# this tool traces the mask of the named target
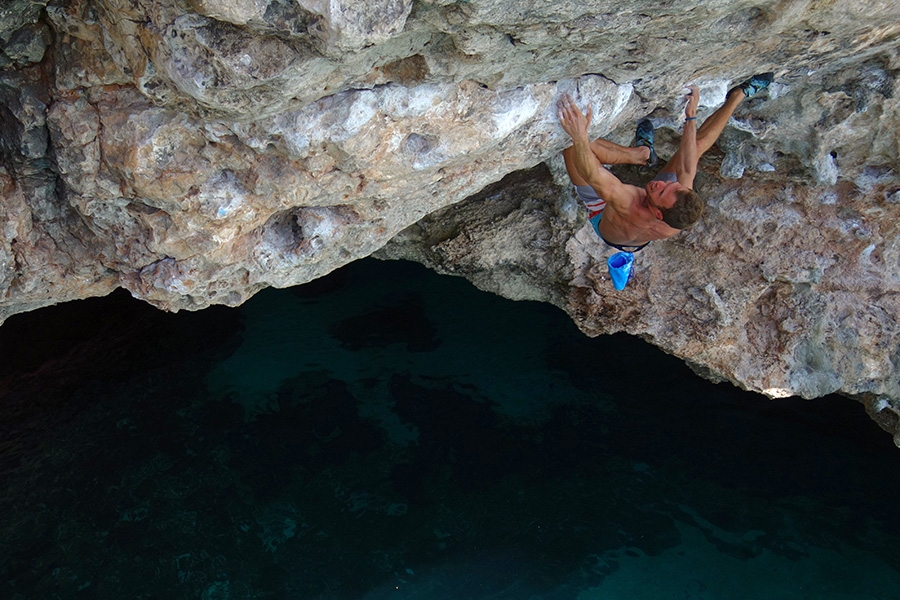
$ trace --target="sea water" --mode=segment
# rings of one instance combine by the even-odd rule
[[[417,599],[632,600],[705,599],[900,599],[900,521],[897,517],[900,453],[854,401],[843,398],[773,400],[697,378],[683,363],[627,335],[585,338],[562,312],[549,305],[509,301],[410,263],[364,260],[298,289],[265,290],[237,309],[217,307],[195,313],[164,314],[121,293],[11,317],[0,331],[0,599]]]

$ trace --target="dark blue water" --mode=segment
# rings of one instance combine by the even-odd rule
[[[463,280],[436,275],[416,265],[367,260],[299,289],[263,291],[239,309],[214,308],[197,313],[163,314],[121,293],[11,317],[0,330],[0,599],[525,599],[900,599],[899,451],[853,401],[841,398],[772,400],[698,379],[679,361],[625,335],[587,339],[555,307],[514,302],[479,292]]]

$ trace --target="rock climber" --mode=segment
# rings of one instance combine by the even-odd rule
[[[699,88],[690,86],[685,111],[685,122],[679,148],[654,179],[643,188],[623,183],[603,166],[611,164],[630,164],[654,166],[658,160],[653,144],[653,125],[648,118],[638,123],[635,146],[623,147],[604,139],[589,141],[588,130],[592,117],[591,106],[584,115],[569,94],[564,94],[558,102],[558,116],[563,129],[572,137],[573,145],[563,151],[567,171],[578,195],[588,208],[590,221],[600,238],[608,245],[626,252],[637,252],[652,241],[670,237],[689,227],[700,218],[704,208],[703,200],[692,188],[700,157],[716,142],[738,105],[769,85],[773,79],[773,73],[757,74],[728,92],[724,104],[709,117],[698,130],[696,126],[696,113],[699,101]]]

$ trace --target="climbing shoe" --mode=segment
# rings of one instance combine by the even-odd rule
[[[656,166],[658,162],[658,158],[654,146],[654,127],[650,120],[645,118],[638,123],[635,136],[634,146],[647,146],[650,150],[650,155],[645,167],[649,169]]]
[[[746,81],[737,86],[744,93],[747,98],[751,97],[768,86],[774,80],[774,73],[769,72],[755,75]]]

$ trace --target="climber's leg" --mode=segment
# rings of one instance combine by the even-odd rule
[[[754,76],[730,90],[726,98],[726,102],[705,121],[698,130],[697,135],[698,150],[700,155],[706,152],[716,141],[721,134],[737,107],[746,98],[751,97],[768,86],[774,79],[774,73],[762,73]]]
[[[616,164],[646,164],[650,154],[650,149],[644,146],[630,147],[622,146],[603,139],[598,139],[591,142],[591,149],[600,163],[605,165]],[[572,157],[574,150],[573,146],[562,151],[569,177],[575,185],[589,185],[576,171]]]
[[[745,95],[738,88],[734,88],[728,95],[724,104],[705,120],[698,130],[696,135],[698,150],[698,155],[701,156],[712,147],[723,131],[736,109],[744,99]]]

